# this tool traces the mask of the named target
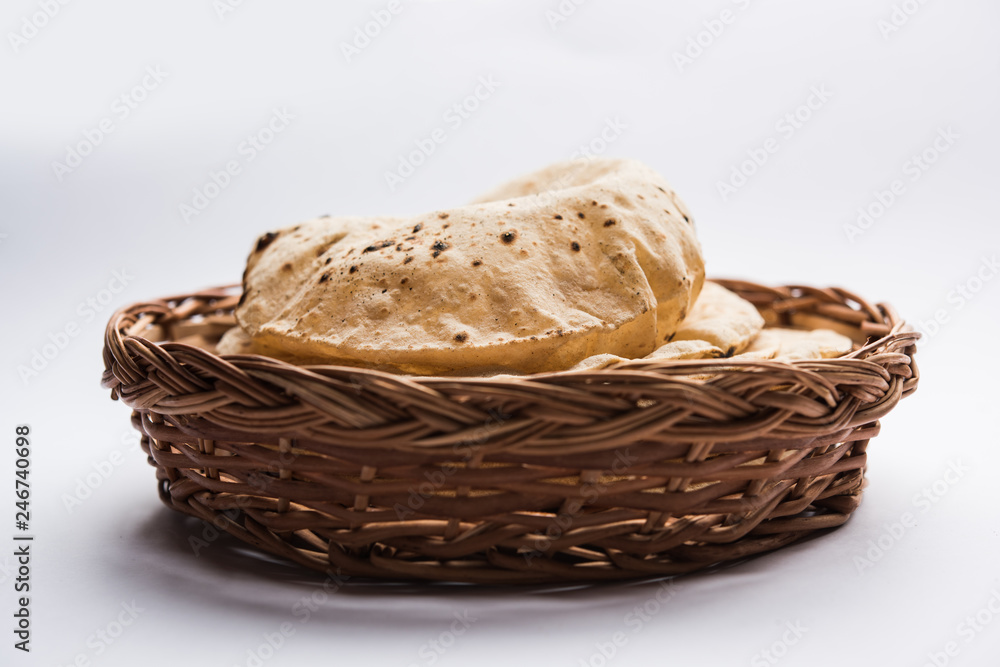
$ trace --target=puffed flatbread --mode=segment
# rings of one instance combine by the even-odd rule
[[[648,355],[641,358],[642,360],[655,361],[690,360],[718,358],[724,356],[724,352],[717,347],[705,341],[677,341],[664,344]],[[613,354],[602,354],[589,357],[579,362],[569,369],[574,371],[583,370],[599,370],[630,360]]]
[[[674,333],[701,293],[705,266],[690,218],[669,185],[653,169],[631,160],[598,159],[558,164],[504,185],[490,201],[409,218],[320,218],[262,236],[248,259],[243,298],[236,310],[237,321],[252,343],[292,359],[377,367],[415,374],[472,373],[488,368],[525,373],[565,369],[590,356],[609,353],[626,358],[644,357]],[[219,348],[225,354],[235,339],[228,339]]]
[[[858,329],[838,320],[811,312],[793,312],[790,316],[790,323],[794,326],[803,329],[810,329],[812,330],[823,329],[834,331],[859,343],[864,343],[867,337],[858,330]]]
[[[670,340],[675,341],[705,341],[724,351],[724,356],[732,356],[747,347],[751,340],[764,328],[764,320],[753,304],[732,292],[713,282],[708,281],[690,313]]]
[[[764,326],[763,319],[752,304],[734,293],[711,281],[706,281],[696,302],[673,336],[668,336],[668,340],[640,359],[662,361],[707,359],[731,356],[745,349]],[[584,358],[569,370],[598,370],[629,360],[624,357],[612,354],[602,354]]]
[[[783,360],[784,361],[838,357],[851,351],[853,346],[851,339],[837,332],[827,329],[803,330],[784,328],[766,328],[754,339],[746,350],[734,358]]]
[[[239,326],[235,326],[224,333],[216,346],[216,353],[221,354],[256,354],[276,358],[281,360],[302,363],[322,363],[317,359],[299,359],[276,348],[269,347],[260,342],[253,339]]]

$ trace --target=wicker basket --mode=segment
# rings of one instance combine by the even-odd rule
[[[133,409],[132,419],[157,474],[161,499],[171,508],[206,520],[249,543],[312,568],[357,576],[491,583],[603,580],[679,574],[765,552],[844,523],[861,501],[868,441],[879,432],[879,419],[918,386],[914,334],[887,305],[874,306],[847,291],[796,286],[771,288],[740,281],[717,281],[755,304],[771,325],[810,324],[835,328],[856,340],[855,350],[842,358],[791,362],[732,360],[653,362],[637,360],[604,370],[493,378],[399,376],[365,369],[330,366],[301,367],[260,356],[217,356],[211,347],[231,324],[239,292],[234,286],[133,305],[113,315],[105,336],[103,386]]]

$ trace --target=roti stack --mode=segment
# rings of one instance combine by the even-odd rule
[[[515,372],[524,373],[565,369],[597,353],[632,358],[645,356],[673,336],[699,296],[704,278],[704,264],[692,221],[670,186],[653,170],[635,161],[603,159],[562,163],[511,182],[473,205],[407,218],[322,217],[260,237],[248,260],[243,297],[235,313],[241,329],[220,342],[220,353],[260,352],[300,362],[358,365],[415,374]]]
[[[769,328],[755,306],[717,284],[704,281],[704,263],[690,213],[667,182],[651,168],[632,160],[598,159],[563,162],[511,181],[466,206],[410,217],[321,217],[261,236],[249,256],[236,316],[238,324],[216,346],[220,354],[262,354],[294,363],[351,365],[419,375],[495,375],[570,370],[593,371],[636,359],[651,362],[729,357],[753,360],[822,358],[850,352],[852,340],[831,330],[805,331]]]

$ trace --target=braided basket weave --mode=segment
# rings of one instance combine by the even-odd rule
[[[795,286],[771,288],[740,281],[716,281],[754,303],[771,326],[810,323],[836,329],[856,341],[854,352],[839,358],[790,362],[719,359],[700,361],[631,361],[603,370],[486,378],[401,376],[366,369],[331,366],[300,367],[254,354],[220,357],[210,350],[231,325],[239,290],[229,287],[133,305],[113,315],[105,335],[103,386],[133,409],[132,421],[157,472],[161,500],[172,508],[207,521],[247,542],[311,568],[361,576],[488,583],[515,583],[620,579],[684,573],[775,549],[845,522],[861,500],[868,441],[879,432],[879,419],[916,388],[915,338],[889,306],[872,304],[844,290]]]

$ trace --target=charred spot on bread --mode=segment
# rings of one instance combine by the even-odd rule
[[[258,238],[255,248],[255,252],[261,252],[269,246],[275,238],[277,238],[280,232],[267,232]]]
[[[375,244],[369,245],[363,250],[363,254],[376,251],[394,245],[396,241],[390,240],[384,240]]]
[[[432,256],[436,258],[445,250],[451,247],[446,243],[438,239],[431,247],[433,251]]]

